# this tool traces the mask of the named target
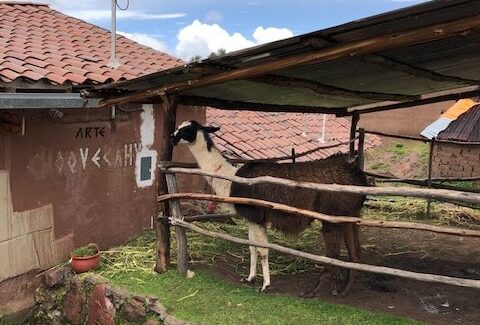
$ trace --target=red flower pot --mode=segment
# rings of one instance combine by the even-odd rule
[[[71,266],[73,270],[77,273],[82,273],[98,267],[100,260],[100,251],[97,245],[95,244],[89,244],[88,246],[95,248],[96,252],[94,255],[82,257],[74,256],[72,253],[71,260]]]

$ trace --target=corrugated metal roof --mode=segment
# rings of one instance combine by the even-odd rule
[[[455,120],[449,124],[449,125],[444,131],[440,132],[437,138],[443,140],[451,140],[467,142],[478,142],[480,145],[480,105],[477,105],[472,108],[461,115]]]
[[[258,110],[296,111],[314,112],[313,108],[321,108],[333,113],[348,114],[355,110],[379,104],[401,102],[409,103],[426,95],[480,84],[480,32],[480,1],[454,0],[434,1],[331,28],[235,52],[124,82],[92,89],[93,96],[123,100],[118,96],[136,96],[141,99],[150,98],[163,92],[176,93],[181,103],[215,106],[221,108],[236,108],[251,109],[257,104]],[[290,59],[293,64],[277,65]],[[208,78],[209,82],[198,82]],[[277,107],[265,107],[270,104]],[[228,75],[230,79],[221,78]]]

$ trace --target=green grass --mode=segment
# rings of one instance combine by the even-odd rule
[[[285,296],[259,293],[252,288],[234,285],[216,278],[204,272],[197,272],[193,278],[186,279],[173,270],[161,275],[139,271],[129,271],[109,279],[112,283],[125,288],[134,293],[157,295],[161,300],[174,315],[181,319],[208,324],[333,324],[421,324],[415,321],[392,316],[374,313],[346,306],[333,304],[316,299],[304,299]]]
[[[156,295],[175,317],[186,320],[206,324],[420,324],[412,320],[376,313],[338,304],[333,304],[317,299],[304,299],[290,296],[259,293],[254,287],[229,282],[202,270],[197,270],[193,278],[185,278],[173,270],[160,275],[153,272],[154,260],[154,232],[149,231],[104,255],[101,266],[96,272],[114,284],[134,293]],[[246,276],[248,268],[248,247],[209,238],[189,232],[189,247],[192,265],[200,264],[227,263],[241,276]],[[272,274],[291,274],[318,267],[312,262],[271,252],[271,262]],[[316,223],[295,240],[275,232],[269,234],[273,241],[293,248],[318,247],[317,239],[320,232],[320,224]],[[247,227],[245,222],[237,220],[231,223],[202,223],[202,227],[216,231],[226,232],[246,238]]]

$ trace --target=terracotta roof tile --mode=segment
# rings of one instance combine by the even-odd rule
[[[216,125],[221,127],[220,131],[215,134],[213,140],[218,149],[231,158],[260,159],[290,156],[293,147],[298,154],[320,147],[342,142],[349,140],[350,124],[349,120],[327,115],[324,136],[326,142],[322,143],[318,140],[321,136],[323,121],[323,116],[318,114],[276,113],[224,110],[213,109],[209,108],[207,112],[207,123]],[[348,152],[348,145],[343,145],[338,147],[316,151],[304,157],[299,158],[298,161],[306,161],[323,159],[334,154]],[[367,149],[380,144],[380,137],[368,135],[364,146]]]
[[[25,3],[0,2],[0,78],[5,82],[10,82],[18,78],[29,80],[44,79],[48,82],[55,84],[95,84],[128,79],[170,68],[184,63],[180,60],[134,42],[122,36],[117,36],[117,48],[122,66],[116,70],[108,67],[110,52],[110,35],[109,31],[72,17],[67,16],[50,8],[46,5]]]

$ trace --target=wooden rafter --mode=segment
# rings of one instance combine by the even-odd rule
[[[381,55],[375,54],[361,56],[360,60],[382,66],[387,68],[393,70],[401,72],[417,77],[427,79],[434,81],[445,82],[460,83],[470,85],[477,85],[480,81],[471,80],[458,77],[444,75],[427,69],[419,68],[419,67],[395,60]]]
[[[278,112],[307,112],[312,113],[335,114],[346,114],[347,111],[346,107],[339,108],[331,107],[333,108],[323,107],[289,105],[283,105],[267,104],[251,102],[234,101],[217,99],[215,98],[195,96],[179,96],[179,103],[187,105],[209,106],[217,108],[234,110],[237,109],[247,109],[251,111]]]
[[[358,113],[363,114],[396,109],[411,107],[435,103],[444,101],[453,100],[458,100],[464,98],[472,97],[480,95],[480,88],[473,89],[469,86],[468,90],[464,90],[464,88],[457,90],[450,91],[448,94],[436,95],[430,95],[422,96],[422,98],[417,100],[402,102],[398,103],[388,104],[383,103],[359,107],[355,107],[349,108],[347,113],[341,113],[336,116],[350,116]]]
[[[297,78],[287,77],[275,75],[267,75],[249,79],[249,81],[263,83],[283,87],[289,87],[310,89],[319,94],[324,95],[337,96],[346,98],[363,99],[388,101],[400,101],[417,99],[420,97],[398,94],[394,94],[373,92],[357,91],[336,87],[313,81]]]

